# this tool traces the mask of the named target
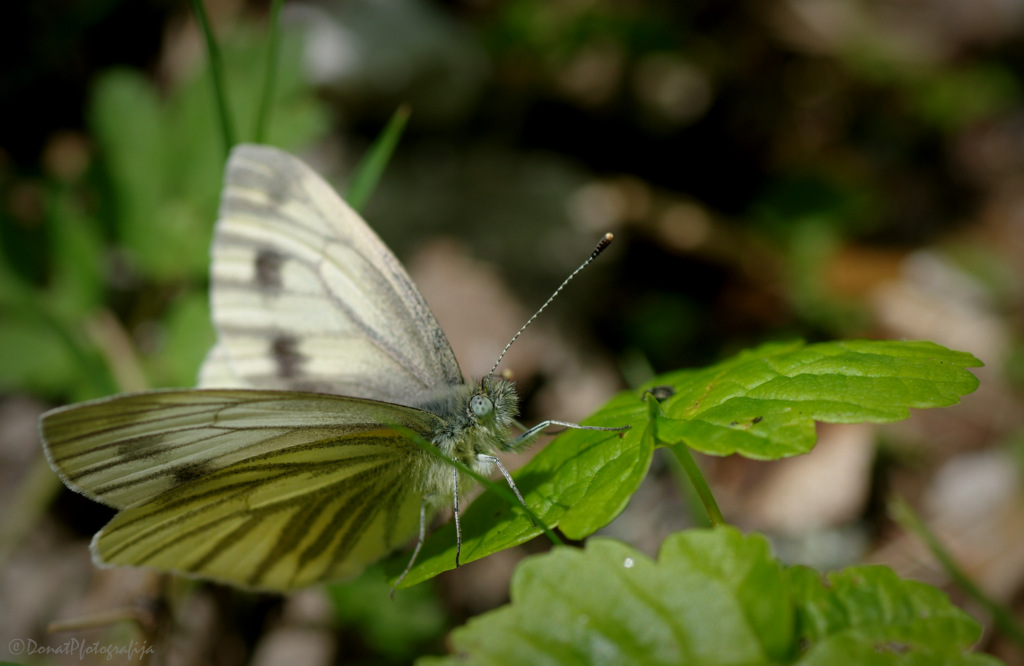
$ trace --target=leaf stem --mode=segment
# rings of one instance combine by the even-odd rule
[[[665,461],[675,482],[685,495],[688,512],[694,525],[701,527],[710,527],[711,523],[707,512],[698,507],[699,498],[693,484],[689,482],[689,478],[686,473],[682,464],[676,456],[666,456]]]
[[[279,14],[284,0],[273,0],[270,11],[269,22],[269,31],[270,31],[264,84],[254,132],[254,142],[259,143],[264,143],[276,81],[277,64],[280,38]]]
[[[682,467],[704,508],[712,526],[717,527],[727,524],[708,485],[687,446],[682,443],[676,443],[668,446]]]
[[[225,88],[222,77],[223,71],[223,64],[218,46],[202,0],[189,0],[195,15],[203,30],[210,65],[211,77],[217,104],[223,139],[225,146],[225,156],[235,144],[235,136],[228,109]]]
[[[722,526],[727,524],[704,477],[685,443],[681,442],[662,442],[657,433],[658,422],[662,415],[660,403],[649,391],[645,396],[648,407],[648,413],[649,427],[654,429],[655,445],[670,449],[686,475],[692,487],[704,508],[712,527]]]
[[[897,498],[890,503],[890,512],[893,517],[903,528],[917,536],[926,544],[933,555],[944,569],[949,577],[975,601],[989,612],[996,626],[1024,651],[1024,630],[1016,621],[1012,612],[1004,606],[991,598],[969,577],[962,570],[936,536],[903,498]]]

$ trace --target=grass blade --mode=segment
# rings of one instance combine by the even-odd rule
[[[353,209],[360,211],[372,194],[403,132],[411,111],[407,105],[402,105],[394,113],[388,123],[355,170],[346,195],[346,200]]]
[[[264,85],[260,102],[258,106],[258,113],[253,138],[256,143],[264,143],[276,81],[277,64],[280,39],[280,11],[284,0],[272,0],[269,21],[269,38]]]
[[[235,143],[235,135],[228,107],[225,86],[223,80],[223,64],[217,42],[203,4],[201,0],[190,0],[194,14],[202,28],[207,49],[212,82],[220,121],[225,150],[225,158]]]

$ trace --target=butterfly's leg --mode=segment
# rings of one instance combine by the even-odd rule
[[[546,420],[530,428],[504,445],[504,448],[509,451],[514,451],[532,439],[540,435],[542,431],[551,426],[557,426],[570,429],[608,431],[620,431],[629,429],[631,426],[613,427],[587,426],[568,422],[552,420]]]
[[[529,517],[529,510],[519,490],[513,480],[510,474],[498,458],[492,455],[480,454],[477,457],[479,461],[492,463],[496,465],[506,480],[520,502],[527,511]],[[531,522],[536,526],[531,515]]]
[[[390,597],[393,599],[396,588],[402,582],[413,566],[416,560],[425,539],[427,498],[425,495],[421,501],[419,523],[419,531],[418,540],[413,553],[407,565],[402,573],[396,580],[390,591]]]
[[[454,520],[456,532],[457,548],[455,560],[456,569],[460,566],[461,542],[461,535],[459,511],[459,505],[458,484],[459,472],[458,468],[453,467],[453,506]]]

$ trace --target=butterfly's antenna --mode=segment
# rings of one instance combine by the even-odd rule
[[[569,282],[581,271],[603,252],[610,244],[614,238],[612,233],[606,233],[597,245],[589,257],[566,278],[547,300],[526,322],[516,333],[502,351],[495,363],[492,367],[489,374],[493,375],[494,372],[511,346],[523,332],[548,306],[558,295]]]

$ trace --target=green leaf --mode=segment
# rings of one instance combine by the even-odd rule
[[[928,549],[955,586],[964,591],[968,597],[989,614],[996,629],[1015,642],[1019,649],[1024,649],[1024,628],[1015,617],[1013,609],[993,598],[968,576],[945,547],[940,539],[915,512],[908,502],[897,496],[889,505],[889,513],[904,530],[915,535],[927,545]]]
[[[48,298],[54,311],[82,316],[102,304],[105,290],[104,239],[97,220],[84,212],[74,199],[74,193],[68,188],[57,186],[51,187],[47,197],[48,210],[47,223],[50,230],[53,272],[48,290]]]
[[[859,566],[824,576],[807,567],[793,567],[787,572],[789,587],[797,605],[799,633],[803,651],[800,664],[870,663],[875,664],[930,663],[993,664],[1000,662],[989,656],[964,654],[981,636],[981,626],[966,613],[952,605],[944,592],[923,583],[901,579],[889,568],[878,566]]]
[[[204,292],[191,291],[182,293],[167,309],[160,320],[161,334],[161,345],[151,356],[145,359],[145,367],[153,388],[191,386],[196,383],[199,368],[206,354],[216,341],[216,336],[211,322],[208,295]]]
[[[808,452],[815,443],[814,420],[834,422],[890,421],[909,416],[908,407],[947,406],[977,387],[977,379],[964,368],[981,365],[971,354],[949,350],[931,342],[846,341],[808,345],[800,342],[766,345],[704,369],[675,372],[652,379],[642,389],[622,392],[584,423],[610,427],[631,426],[624,434],[571,430],[557,437],[514,476],[528,506],[548,527],[557,527],[571,539],[583,539],[617,518],[647,473],[655,446],[684,446],[719,455],[734,453],[758,459],[774,459]],[[462,564],[529,541],[541,533],[517,506],[508,504],[493,492],[484,492],[462,516]],[[404,588],[454,568],[456,541],[453,522],[435,531],[426,541],[418,561],[403,582]],[[672,395],[660,404],[662,416],[652,419],[643,396],[654,387]],[[398,553],[386,563],[386,571],[395,578],[407,563],[408,553]]]
[[[208,251],[223,163],[216,143],[204,139],[201,129],[212,123],[194,117],[187,104],[182,104],[182,93],[178,90],[166,101],[159,97],[153,85],[136,71],[112,70],[99,77],[93,91],[90,113],[91,123],[98,140],[104,173],[109,183],[110,203],[117,243],[128,251],[140,274],[160,281],[205,277],[208,267]],[[190,187],[193,182],[184,173],[202,175],[203,191],[198,192]],[[175,136],[178,122],[189,128],[189,136]]]
[[[35,394],[48,396],[57,395],[67,387],[76,385],[80,380],[75,356],[60,337],[41,318],[28,315],[16,316],[7,313],[5,323],[0,329],[0,367],[4,368],[0,376],[0,392],[29,391]]]
[[[395,111],[388,123],[354,171],[345,197],[350,206],[355,210],[360,211],[371,196],[391,157],[405,128],[410,112],[408,107],[403,105]]]
[[[46,308],[22,307],[8,309],[4,324],[0,329],[0,391],[25,391],[47,397],[68,397],[73,401],[87,400],[116,392],[116,384],[99,353],[82,332],[73,328],[68,321],[58,318]]]
[[[966,653],[981,627],[937,590],[919,583],[903,581],[882,567],[862,567],[832,576],[833,586],[824,587],[812,571],[801,568],[788,571],[770,555],[767,541],[759,535],[744,536],[732,527],[676,533],[664,541],[657,563],[620,541],[592,538],[583,550],[563,546],[523,561],[514,574],[509,605],[473,619],[449,637],[456,656],[420,659],[418,664],[483,663],[492,664],[740,664],[822,663],[839,664],[915,663],[974,664],[997,663],[992,658]]]
[[[166,116],[155,88],[139,73],[125,69],[112,69],[100,75],[93,87],[89,113],[91,126],[99,144],[100,154],[108,183],[117,239],[141,262],[180,262],[190,256],[181,252],[180,243],[152,222],[164,198],[164,168],[167,150],[163,135]]]
[[[118,243],[128,251],[141,275],[160,282],[205,279],[209,266],[209,247],[224,170],[223,137],[216,121],[214,96],[207,71],[197,70],[184,83],[161,96],[147,79],[130,70],[110,70],[99,77],[92,92],[90,118],[110,191],[110,207]],[[269,143],[289,150],[308,143],[326,129],[327,112],[301,77],[301,42],[296,35],[284,35],[274,94],[274,117],[266,129]],[[263,85],[265,44],[241,29],[223,49],[228,98],[254,100]],[[254,104],[243,104],[233,114],[242,127],[252,127],[257,111]]]
[[[976,390],[979,380],[964,368],[981,366],[981,362],[968,353],[949,350],[927,340],[911,342],[853,340],[806,345],[799,343],[765,345],[705,369],[676,372],[655,379],[647,386],[671,386],[675,394],[661,404],[666,418],[658,420],[658,438],[669,444],[685,442],[691,448],[714,455],[738,454],[755,459],[775,459],[810,452],[816,440],[814,421],[837,423],[888,422],[908,418],[910,408],[944,407],[958,402],[960,396]]]

